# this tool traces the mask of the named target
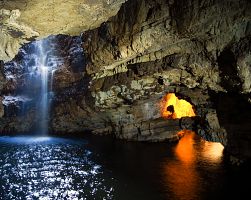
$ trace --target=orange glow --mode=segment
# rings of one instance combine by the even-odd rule
[[[172,160],[168,162],[165,169],[166,179],[168,183],[171,181],[175,187],[172,188],[178,200],[179,199],[190,199],[191,195],[196,196],[198,186],[199,182],[199,174],[196,169],[195,167],[196,159],[197,159],[196,154],[197,153],[195,148],[194,147],[195,142],[194,141],[194,136],[195,136],[194,132],[187,130],[183,130],[178,133],[178,135],[183,135],[183,136],[179,141],[177,145],[174,149],[174,152],[177,157],[177,160]]]
[[[162,117],[166,118],[173,119],[184,117],[191,117],[195,116],[195,114],[191,104],[185,100],[181,99],[178,99],[174,93],[169,93],[162,99],[161,103],[161,107]]]
[[[167,158],[166,163],[164,167],[165,179],[169,186],[170,182],[175,186],[172,189],[176,197],[175,199],[196,199],[194,197],[199,197],[200,193],[198,189],[201,182],[202,177],[199,170],[197,169],[198,163],[204,163],[207,159],[212,167],[214,163],[221,162],[224,147],[219,143],[207,142],[200,138],[195,132],[187,130],[183,130],[178,133],[178,135],[183,136],[175,147],[174,152],[177,158],[176,160],[171,159]]]
[[[189,130],[183,130],[179,132],[178,131],[178,135],[183,135],[183,136],[177,145],[175,149],[175,153],[180,160],[181,161],[186,164],[190,164],[194,162],[195,160],[195,154],[196,156],[195,150],[193,146],[194,142],[194,132]]]

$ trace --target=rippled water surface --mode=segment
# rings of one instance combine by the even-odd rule
[[[249,168],[239,168],[230,166],[224,161],[223,152],[223,148],[220,144],[205,142],[193,134],[187,134],[177,144],[163,143],[158,144],[148,143],[139,143],[119,141],[104,137],[89,136],[84,139],[71,139],[51,137],[32,137],[28,136],[12,137],[0,136],[0,199],[89,199],[123,199],[127,200],[134,199],[223,199],[229,196],[233,198],[239,199],[251,188],[249,184],[244,183],[250,180]]]
[[[92,152],[86,148],[86,141],[71,140],[59,138],[41,137],[0,137],[1,153],[0,163],[1,169],[0,175],[1,177],[1,199],[79,199],[79,197],[90,199],[112,198],[113,187],[114,183],[112,183],[113,177],[109,172],[102,168],[99,164],[94,161],[93,157]]]

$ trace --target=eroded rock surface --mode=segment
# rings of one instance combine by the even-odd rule
[[[130,0],[121,6],[123,1],[110,1],[105,3],[97,2],[105,8],[113,10],[110,14],[88,2],[95,7],[89,7],[94,13],[88,17],[95,19],[96,15],[102,10],[105,14],[92,25],[92,21],[84,27],[82,23],[88,18],[77,21],[69,21],[69,26],[58,29],[57,25],[61,20],[53,22],[49,20],[49,24],[53,27],[50,33],[60,33],[75,34],[81,29],[82,33],[81,40],[85,57],[82,66],[73,67],[78,59],[72,62],[68,58],[55,73],[53,108],[51,112],[51,131],[59,133],[72,133],[90,130],[97,134],[113,134],[118,138],[122,138],[130,140],[151,141],[173,140],[178,139],[176,132],[184,128],[196,130],[203,138],[212,141],[220,142],[226,146],[227,151],[236,157],[242,159],[251,158],[251,141],[249,131],[251,104],[250,88],[251,58],[250,46],[251,38],[251,3],[247,0],[226,1],[172,0]],[[161,99],[169,92],[175,93],[178,97],[187,100],[194,106],[196,117],[168,121],[161,117]],[[48,27],[43,27],[44,17],[41,22],[34,30],[43,35],[47,34]],[[6,91],[15,91],[14,84],[7,84]],[[24,19],[28,16],[21,11],[21,19],[29,25]],[[103,21],[99,28],[87,31],[85,30],[97,27]],[[61,43],[66,46],[68,39]],[[79,24],[78,29],[74,28],[75,24]],[[14,63],[13,69],[19,69]],[[32,29],[37,26],[31,24]],[[9,6],[8,10],[15,9]],[[70,16],[69,20],[74,20]]]
[[[43,1],[37,0],[16,0],[12,1],[2,0],[0,2],[0,60],[8,61],[14,58],[18,51],[21,45],[37,37],[42,38],[46,37],[50,35],[60,34],[79,35],[81,32],[98,27],[101,23],[117,13],[121,5],[126,0],[100,0],[94,1],[90,0],[74,1],[68,1],[56,0],[52,1],[48,0]]]
[[[196,129],[201,136],[208,140],[220,142],[229,147],[228,151],[233,153],[237,156],[242,153],[247,157],[251,157],[251,151],[247,150],[251,141],[247,133],[249,120],[249,116],[238,117],[238,112],[250,112],[250,67],[251,3],[245,0],[233,1],[184,1],[180,0],[174,1],[166,1],[162,0],[152,1],[138,0],[140,1],[130,1],[122,6],[118,14],[104,23],[97,29],[87,32],[83,36],[85,53],[88,58],[87,72],[92,78],[90,85],[91,94],[96,109],[104,111],[112,107],[116,109],[127,103],[133,108],[135,103],[144,100],[151,101],[151,104],[158,103],[159,99],[153,100],[152,96],[163,96],[168,92],[175,92],[181,97],[186,98],[194,105],[198,118]],[[219,108],[218,104],[223,94],[225,99],[241,99],[241,107],[231,103],[224,105],[225,109]],[[220,112],[229,113],[225,110],[232,110],[236,118],[226,117],[219,120]],[[184,126],[193,127],[193,122],[186,122]],[[241,119],[243,127],[238,126]]]

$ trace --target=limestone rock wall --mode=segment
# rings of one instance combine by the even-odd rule
[[[12,1],[2,0],[0,2],[0,60],[8,61],[14,58],[14,57],[18,52],[19,48],[25,43],[38,37],[43,38],[51,35],[60,34],[79,35],[81,32],[98,27],[101,23],[117,13],[121,5],[126,0],[100,0],[94,1],[90,0],[72,1],[68,1],[56,0],[52,1],[48,0],[16,0]]]
[[[196,130],[203,137],[208,140],[220,142],[227,146],[228,151],[238,156],[245,153],[245,157],[251,157],[250,144],[248,129],[249,117],[245,115],[238,115],[240,109],[250,114],[250,67],[251,4],[248,0],[224,1],[186,1],[180,0],[172,1],[157,0],[153,1],[140,0],[136,1],[129,1],[123,5],[117,15],[112,17],[98,28],[84,33],[83,38],[84,42],[83,47],[88,60],[87,72],[91,78],[90,85],[90,91],[95,109],[104,112],[111,108],[119,109],[126,104],[133,108],[137,103],[146,101],[157,104],[161,96],[169,92],[175,92],[181,97],[186,98],[194,105],[198,118],[196,122]],[[234,103],[223,105],[224,109],[218,105],[222,95],[228,100],[235,99]],[[222,112],[228,113],[237,117],[226,117],[222,120]],[[183,127],[190,127],[192,122],[184,121]],[[242,106],[235,105],[240,97]],[[152,120],[157,119],[156,115],[152,115]],[[240,129],[240,119],[244,127]],[[141,122],[148,121],[145,117]],[[160,97],[154,100],[153,96]],[[118,131],[123,132],[123,127]],[[124,114],[126,118],[130,114]],[[231,109],[233,112],[226,111]]]
[[[228,45],[250,34],[250,21],[251,17],[250,10],[250,3],[247,1],[218,1],[214,2],[208,1],[166,1],[162,0],[154,1],[137,0],[123,5],[117,16],[111,18],[99,28],[86,34],[84,38],[86,42],[84,47],[90,56],[91,64],[88,69],[88,72],[98,78],[116,73],[127,71],[127,64],[155,61],[167,56],[177,54],[184,55],[188,54],[188,56],[199,55],[192,59],[203,67],[217,65],[216,62],[217,53],[222,50]],[[187,67],[192,67],[191,62]]]
[[[39,34],[31,29],[31,28],[18,22],[18,18],[20,17],[20,11],[18,10],[12,10],[12,11],[4,9],[0,9],[0,60],[8,61],[13,58],[17,53],[20,47],[25,43],[33,38],[34,38],[40,35]]]
[[[232,155],[242,159],[251,158],[251,143],[249,127],[250,122],[251,88],[250,76],[251,70],[251,54],[250,50],[251,34],[251,3],[247,0],[228,0],[224,1],[198,0],[161,0],[95,1],[84,1],[79,3],[70,1],[57,5],[58,0],[51,4],[47,1],[39,2],[34,0],[15,5],[8,1],[0,1],[6,10],[19,9],[21,14],[17,23],[23,22],[42,37],[48,34],[64,33],[69,34],[75,34],[82,30],[82,46],[84,50],[85,60],[83,68],[74,72],[72,63],[68,63],[55,74],[55,93],[54,104],[51,116],[51,131],[59,133],[72,133],[90,130],[97,134],[113,134],[118,138],[122,138],[130,140],[151,141],[176,140],[178,130],[186,128],[195,130],[203,137],[208,140],[221,142]],[[174,92],[180,98],[184,98],[193,105],[197,116],[193,118],[185,118],[167,121],[161,118],[160,100],[169,92]],[[40,17],[47,9],[50,14],[31,20],[29,13],[38,13]]]

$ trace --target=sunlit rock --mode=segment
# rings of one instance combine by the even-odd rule
[[[17,54],[20,47],[25,43],[26,43],[33,38],[38,37],[40,33],[38,33],[28,26],[23,24],[18,21],[20,17],[20,11],[18,10],[11,10],[1,9],[0,12],[0,25],[1,23],[0,32],[0,60],[3,60],[8,61],[12,59]]]
[[[196,116],[192,106],[190,103],[183,99],[179,99],[174,93],[169,93],[163,98],[161,107],[162,113],[162,117],[172,119],[176,119],[184,117],[192,117]]]
[[[41,39],[50,35],[60,34],[79,35],[83,31],[95,28],[112,16],[117,13],[121,5],[126,0],[119,0],[111,1],[103,0],[93,1],[89,0],[79,1],[64,1],[58,0],[54,1],[26,0],[15,0],[13,1],[0,1],[0,21],[1,25],[0,30],[0,60],[8,61],[14,58],[14,56],[18,53],[18,49],[25,43],[38,37]]]

